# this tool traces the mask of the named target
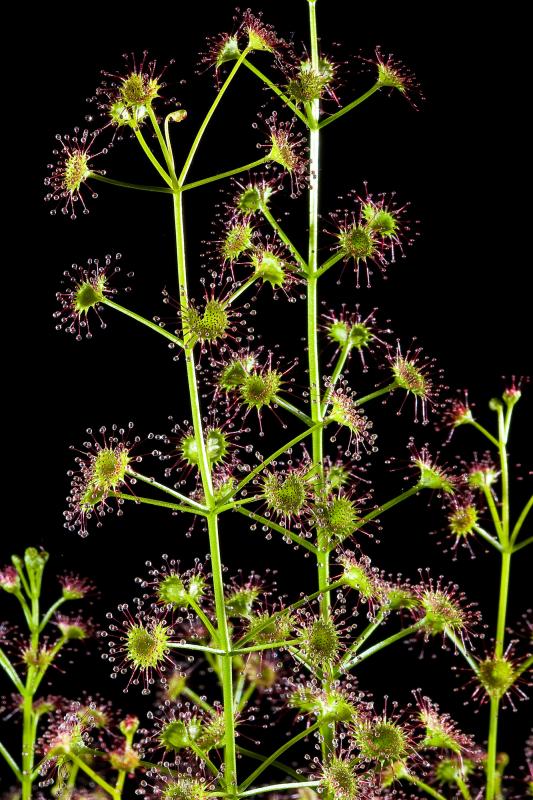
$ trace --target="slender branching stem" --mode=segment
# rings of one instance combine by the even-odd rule
[[[272,214],[266,205],[263,203],[261,207],[261,212],[283,243],[287,246],[303,273],[307,273],[308,269],[308,265],[295,246],[281,227],[279,223]]]
[[[88,177],[88,179],[93,179],[105,184],[120,188],[156,193],[172,194],[174,190],[172,188],[168,187],[145,185],[132,183],[110,178],[100,173],[95,172],[91,172]]]
[[[183,348],[185,343],[177,336],[168,331],[163,327],[128,309],[113,301],[106,297],[103,297],[100,302],[105,305],[131,318],[161,335],[172,343]]]
[[[266,156],[251,162],[240,166],[227,171],[216,174],[203,179],[186,184],[181,187],[182,192],[200,187],[238,174],[258,168],[270,160],[269,156]]]
[[[291,748],[300,740],[306,738],[319,728],[320,724],[317,722],[294,736],[282,745],[273,753],[263,761],[259,767],[241,783],[238,790],[240,794],[248,788],[266,768],[279,758],[278,757]]]
[[[279,87],[275,84],[254,65],[245,58],[243,64],[273,91],[307,127],[308,125],[308,121],[304,114],[295,105],[283,92]]]

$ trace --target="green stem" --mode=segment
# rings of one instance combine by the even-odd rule
[[[496,769],[497,747],[499,705],[500,699],[496,696],[490,697],[489,725],[488,746],[487,752],[486,769],[487,784],[486,782],[486,796],[487,800],[494,800],[497,780]]]
[[[157,138],[170,175],[173,179],[175,176],[173,173],[173,162],[171,154],[162,133],[154,111],[150,104],[148,107],[148,113],[155,133]]]
[[[181,191],[185,191],[196,188],[227,178],[245,171],[254,169],[270,161],[269,155],[233,169],[196,181],[186,184],[181,187]]]
[[[498,511],[496,505],[493,493],[490,487],[483,485],[483,491],[492,519],[496,532],[501,543],[504,544],[502,527]]]
[[[250,503],[257,502],[262,499],[262,496],[258,494],[235,501],[235,500],[229,502],[223,505],[217,505],[216,508],[217,513],[220,514],[226,511],[237,510],[237,507],[241,505],[245,505]]]
[[[501,555],[501,575],[497,626],[496,635],[495,652],[496,657],[502,657],[504,648],[506,621],[506,617],[509,587],[511,559],[512,553],[508,551],[503,551]]]
[[[514,543],[527,517],[533,506],[533,494],[527,502],[522,511],[513,529],[510,539],[511,543]]]
[[[479,535],[487,541],[494,547],[501,552],[502,548],[501,544],[490,534],[486,531],[479,525],[474,525],[473,530]]]
[[[185,180],[194,157],[204,133],[218,105],[241,65],[245,60],[249,51],[247,47],[240,56],[217,94],[200,127],[191,146],[178,180],[178,185],[182,188]]]
[[[188,597],[188,601],[191,607],[195,612],[202,622],[210,634],[213,639],[215,643],[218,643],[218,633],[205,613],[192,597]]]
[[[287,765],[282,762],[276,760],[271,763],[270,766],[284,772],[297,780],[301,777],[297,772]],[[258,760],[262,762],[266,760],[266,756],[247,749],[237,745],[237,752],[242,755],[254,760]]]
[[[272,642],[269,642],[242,648],[239,647],[231,651],[231,656],[237,656],[265,650],[274,649],[287,648],[294,645],[303,643],[301,638],[295,638],[295,639]]]
[[[462,640],[450,628],[446,627],[444,630],[445,635],[449,638],[456,648],[463,656],[476,675],[478,672],[478,665],[475,659],[466,649]]]
[[[253,635],[257,635],[274,620],[284,615],[290,614],[301,607],[310,603],[326,592],[330,592],[345,585],[345,581],[342,579],[334,582],[313,593],[306,596],[288,606],[268,616],[264,623],[254,627]],[[236,644],[237,647],[241,647],[250,639],[252,634],[245,634]]]
[[[507,437],[506,423],[502,410],[498,412],[499,434],[499,449],[501,472],[502,498],[501,513],[501,520],[503,539],[502,545],[509,543],[510,526],[509,468],[506,446]]]
[[[376,391],[355,400],[355,405],[361,405],[385,394],[394,391],[397,387],[397,382],[392,382],[392,383]]]
[[[279,406],[283,408],[291,413],[307,425],[309,426],[313,424],[313,420],[309,416],[289,402],[283,398],[276,394],[273,399],[275,403]]]
[[[67,601],[65,597],[61,597],[55,602],[54,602],[43,617],[41,622],[39,626],[39,633],[41,633],[47,625],[55,612]]]
[[[533,537],[530,537],[514,546],[512,552],[515,553],[532,543],[533,543]]]
[[[213,714],[215,710],[211,705],[200,696],[188,687],[185,687],[182,692],[183,695],[194,702],[197,706],[201,708],[210,714]]]
[[[191,749],[203,763],[205,763],[208,768],[216,778],[220,773],[220,769],[213,763],[205,752],[199,747],[196,744],[192,738],[189,738],[188,745]]]
[[[115,785],[115,789],[119,798],[120,796],[121,798],[124,787],[125,781],[127,774],[126,770],[120,770],[118,774],[117,779]]]
[[[293,789],[300,789],[306,787],[320,787],[321,781],[314,780],[316,781],[303,781],[295,783],[284,783],[274,784],[246,791],[239,795],[242,797],[247,797],[275,791],[283,791]]]
[[[464,799],[465,800],[471,800],[471,794],[465,782],[458,776],[454,779]]]
[[[21,773],[20,769],[13,758],[10,754],[6,747],[0,741],[0,753],[3,757],[6,762],[13,772],[20,783],[21,780]]]
[[[272,520],[257,514],[241,506],[234,509],[239,513],[244,515],[258,523],[266,526],[288,538],[296,544],[316,554],[317,550],[315,546],[302,537],[277,523]]]
[[[382,607],[379,611],[375,618],[361,633],[346,651],[343,657],[340,667],[335,670],[334,675],[337,679],[340,676],[343,663],[349,663],[351,659],[351,656],[356,654],[360,648],[376,629],[377,630],[383,621],[386,615],[386,608]]]
[[[424,621],[420,620],[410,626],[405,628],[370,647],[345,663],[344,658],[339,667],[339,672],[346,672],[354,666],[388,646],[400,640],[417,632],[422,626]]]
[[[352,347],[352,344],[349,337],[341,347],[337,361],[329,381],[329,385],[321,406],[321,413],[324,417],[327,411],[333,389],[334,389],[336,384],[342,373]]]
[[[16,670],[9,659],[6,653],[0,648],[0,667],[2,668],[13,683],[20,694],[24,694],[24,685]]]
[[[315,723],[290,739],[282,745],[273,753],[263,761],[261,765],[243,781],[239,787],[238,792],[240,794],[250,786],[263,771],[275,761],[280,755],[293,746],[300,740],[305,738],[315,731],[320,725],[320,723]]]
[[[212,577],[215,600],[215,606],[218,625],[218,639],[225,654],[220,658],[221,666],[221,676],[223,695],[225,737],[224,760],[224,774],[226,786],[229,796],[233,797],[236,793],[237,781],[237,774],[235,740],[235,727],[233,690],[232,659],[231,653],[232,647],[225,605],[224,588],[218,531],[218,522],[216,514],[210,514],[208,518],[208,528],[210,548]]]
[[[488,439],[491,443],[497,447],[499,447],[499,443],[497,438],[493,436],[490,432],[475,420],[471,420],[470,423],[472,425]]]
[[[258,275],[254,273],[254,274],[240,284],[236,290],[224,301],[224,306],[225,308],[229,306],[242,294],[251,286],[257,281]]]
[[[299,119],[308,127],[308,121],[305,116],[283,92],[280,88],[250,62],[246,59],[243,60],[244,65],[262,81],[287,105]]]
[[[365,93],[334,114],[333,114],[321,122],[319,128],[323,128],[334,122],[370,97],[381,88],[381,83],[378,81]]]
[[[213,492],[210,463],[207,454],[198,390],[195,359],[193,349],[186,347],[185,354],[187,377],[190,405],[197,449],[199,457],[199,466],[204,494],[210,505],[212,504]],[[178,281],[181,311],[185,312],[188,306],[188,294],[184,231],[183,208],[181,192],[173,197],[177,261]],[[196,148],[192,146],[186,166],[190,164]],[[187,340],[188,326],[184,324],[184,339]]]
[[[251,481],[270,463],[281,455],[285,453],[296,444],[313,434],[324,425],[321,421],[312,426],[302,433],[299,434],[283,445],[267,457],[258,465],[252,470],[246,476],[238,485],[234,491],[232,491],[232,495],[236,495]]]
[[[406,772],[401,774],[401,779],[404,779],[416,786],[423,791],[436,800],[447,800],[447,798],[432,787],[420,779],[413,775]]]
[[[120,188],[130,189],[148,192],[159,193],[172,194],[174,190],[167,187],[163,187],[137,184],[109,178],[101,174],[93,172],[90,172],[88,178],[96,180],[100,182]]]
[[[338,251],[328,259],[317,269],[316,274],[316,278],[320,277],[340,260],[343,258],[343,252]]]
[[[318,245],[319,223],[320,157],[320,133],[319,129],[320,109],[320,100],[316,99],[308,106],[309,126],[309,228],[307,294],[307,328],[309,392],[312,422],[319,423],[323,422],[318,336]],[[326,541],[319,536],[317,544],[317,568],[318,586],[327,585],[330,581],[330,551]],[[311,0],[308,4],[311,58],[311,64],[314,71],[319,72],[320,66],[315,1]],[[312,463],[319,468],[319,477],[323,477],[324,452],[323,447],[323,430],[320,426],[312,435]],[[321,723],[320,728],[322,757],[324,761],[332,748],[335,735],[335,726],[328,723]],[[323,620],[330,621],[331,595],[327,593],[320,598],[320,615]],[[322,683],[325,689],[328,682],[324,676]]]
[[[105,792],[109,794],[114,798],[120,798],[119,792],[99,775],[75,753],[69,750],[65,755],[71,760],[84,772],[90,777],[92,781],[102,788]]]
[[[142,316],[118,304],[104,296],[99,302],[129,317],[151,329],[167,339],[171,342],[183,348],[184,344],[180,338],[166,330],[166,329]]]
[[[214,648],[209,646],[183,642],[169,642],[167,646],[172,649],[209,653],[217,655],[224,655],[227,650],[220,648]]]
[[[515,679],[529,669],[533,664],[533,654],[524,659],[520,664],[515,671]]]
[[[200,511],[194,507],[188,505],[186,506],[146,497],[126,494],[119,492],[110,492],[109,496],[114,497],[118,499],[165,508],[175,511],[179,511],[185,513],[193,513],[193,514],[205,516],[206,512]]]
[[[379,506],[377,508],[363,516],[356,524],[354,530],[357,530],[364,526],[367,522],[378,517],[383,513],[400,503],[412,496],[416,494],[420,491],[420,486],[417,484],[394,498]]]
[[[262,214],[269,223],[283,243],[285,244],[292,254],[301,269],[306,274],[308,270],[308,266],[307,264],[299,252],[270,211],[266,205],[262,204],[261,209]]]
[[[204,514],[208,512],[208,508],[204,505],[187,496],[180,493],[163,484],[156,481],[152,478],[141,474],[130,468],[127,469],[127,474],[146,484],[151,486],[181,501],[181,503],[191,506],[197,511]]]
[[[134,129],[135,135],[148,159],[166,183],[168,184],[172,191],[174,191],[174,185],[172,180],[153,153],[146,141],[140,129],[138,127]]]

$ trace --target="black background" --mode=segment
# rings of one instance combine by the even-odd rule
[[[57,132],[67,132],[93,111],[85,102],[99,82],[99,69],[120,69],[122,52],[147,50],[162,64],[177,59],[167,74],[167,95],[176,94],[189,116],[176,132],[176,152],[186,148],[213,95],[212,74],[194,75],[205,34],[230,29],[233,7],[229,2],[176,7],[163,16],[146,9],[138,16],[92,3],[86,16],[50,11],[41,20],[42,42],[27,51],[18,78],[27,88],[12,99],[13,140],[4,159],[16,166],[12,186],[24,188],[20,200],[13,200],[14,223],[26,231],[13,234],[13,254],[5,265],[5,399],[8,404],[2,562],[32,543],[52,553],[49,576],[68,569],[92,577],[100,593],[90,614],[102,626],[105,612],[136,595],[134,576],[144,574],[145,559],[157,563],[165,551],[189,566],[196,555],[204,559],[208,543],[199,528],[187,539],[183,521],[152,509],[128,508],[122,519],[110,518],[84,540],[62,529],[62,515],[72,457],[68,445],[83,441],[85,427],[135,422],[138,433],[166,431],[168,416],[187,418],[182,361],[175,365],[163,341],[118,316],[106,313],[107,328],[81,344],[54,329],[55,297],[61,274],[72,263],[119,251],[125,271],[136,271],[127,304],[149,317],[164,312],[160,292],[164,286],[175,294],[172,221],[168,198],[99,187],[99,200],[90,201],[90,214],[75,221],[49,215],[41,184]],[[484,423],[493,423],[485,402],[505,386],[500,376],[530,372],[530,300],[524,285],[529,247],[524,193],[520,194],[524,144],[520,104],[511,90],[517,72],[508,19],[467,17],[458,5],[436,5],[430,14],[412,4],[399,9],[380,4],[364,12],[344,2],[317,3],[324,52],[350,63],[340,97],[346,103],[371,77],[359,78],[355,53],[371,56],[376,43],[402,58],[417,74],[427,99],[417,114],[401,96],[379,94],[323,133],[321,211],[338,207],[337,196],[368,181],[371,191],[396,191],[399,199],[412,201],[411,218],[420,220],[418,241],[390,271],[386,282],[375,276],[372,289],[356,291],[349,267],[338,286],[331,275],[324,282],[325,310],[359,302],[364,313],[377,306],[405,345],[414,337],[445,371],[445,382],[453,388],[469,388]],[[457,563],[428,532],[444,525],[438,501],[423,497],[383,517],[383,531],[361,544],[378,566],[417,579],[417,567],[431,566],[433,574],[454,578],[483,609],[485,621],[494,626],[498,562],[478,545],[475,560],[463,553]],[[487,712],[474,716],[476,706],[462,707],[470,693],[460,661],[436,642],[408,653],[402,644],[387,650],[360,671],[361,686],[407,703],[411,689],[419,685],[483,739]],[[200,148],[190,179],[255,158],[255,143],[263,134],[250,129],[258,111],[271,112],[277,104],[250,74],[240,74]],[[303,555],[276,541],[267,542],[234,515],[223,521],[222,553],[232,572],[280,568],[280,587],[292,597],[313,587],[314,571]],[[385,409],[367,408],[375,420],[379,449],[368,474],[376,479],[376,499],[383,500],[401,490],[403,472],[386,474],[383,462],[392,455],[405,462],[407,438],[413,433],[418,444],[443,441],[433,425],[414,426],[409,401],[398,419],[399,397],[393,397]],[[273,308],[264,290],[253,326],[268,346],[278,341],[289,360],[299,353],[305,303],[289,305],[281,297]],[[211,238],[214,204],[223,197],[217,185],[185,198],[193,293],[198,297],[202,242]],[[120,694],[92,645],[67,674],[72,697],[82,688],[108,696]],[[307,38],[305,2],[266,2],[265,18],[296,45]],[[133,141],[117,144],[102,168],[117,178],[155,181]],[[304,201],[289,201],[288,192],[275,198],[274,210],[292,212],[285,225],[303,249],[306,237]],[[509,619],[514,626],[530,601],[524,587],[528,572],[526,550],[517,561]],[[520,475],[527,475],[528,398],[519,409],[512,454]],[[503,724],[502,743],[519,757],[526,730],[524,711]],[[462,429],[442,457],[450,461],[459,447],[466,455],[484,447],[470,430]],[[267,452],[288,435],[267,413],[262,451]],[[380,374],[362,376],[354,357],[349,380],[360,392],[370,391]],[[117,700],[127,710],[143,709],[141,698],[130,694]],[[305,384],[304,369],[298,368],[295,395]],[[268,73],[269,57],[259,53],[256,63]],[[524,482],[515,493],[517,504],[527,491]],[[324,237],[324,258],[331,241]]]

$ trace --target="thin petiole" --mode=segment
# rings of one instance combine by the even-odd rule
[[[295,783],[286,783],[274,784],[246,791],[239,795],[241,797],[248,797],[275,791],[282,791],[292,789],[296,789],[316,787],[320,786],[321,782],[316,780],[314,781],[303,781]]]
[[[527,517],[533,506],[533,496],[532,494],[521,512],[517,521],[513,529],[510,539],[511,544],[514,543]]]
[[[189,151],[178,179],[178,185],[182,187],[196,152],[207,127],[217,107],[239,68],[245,60],[249,50],[247,47],[241,54],[216,96],[205,117],[197,133]]]
[[[225,300],[223,304],[225,308],[232,304],[238,297],[242,294],[251,286],[255,283],[258,278],[258,275],[254,273],[254,274],[240,284],[236,290]]]
[[[0,741],[0,753],[19,781],[21,781],[21,773],[20,769],[13,758],[10,754],[6,747]]]
[[[489,431],[476,421],[472,419],[469,423],[474,427],[486,437],[491,443],[497,447],[499,447],[499,443],[497,438],[492,435]]]
[[[479,525],[474,525],[473,529],[476,533],[487,541],[496,549],[501,552],[502,550],[502,545],[490,534],[486,531]]]
[[[288,401],[276,394],[273,399],[274,403],[282,408],[283,408],[291,413],[303,422],[309,426],[313,424],[313,421],[307,414],[296,407]]]
[[[281,455],[286,453],[292,447],[309,436],[315,431],[322,427],[324,423],[319,421],[302,433],[295,437],[272,453],[267,457],[249,473],[238,485],[232,493],[234,495],[238,493],[266,467],[270,463]]]
[[[455,647],[463,656],[476,675],[478,672],[478,665],[475,659],[466,649],[464,643],[450,628],[446,627],[443,631],[449,640],[453,643]]]
[[[502,544],[504,539],[502,525],[495,501],[493,493],[490,487],[483,485],[483,491],[492,519],[496,531],[499,539]]]
[[[284,772],[297,780],[300,777],[298,773],[290,767],[282,762],[276,760],[272,762],[270,766]],[[254,760],[258,760],[262,762],[267,758],[261,754],[260,754],[237,745],[237,752],[244,756]]]
[[[270,161],[270,156],[265,156],[260,159],[221,173],[183,185],[180,190],[183,192],[193,189],[227,178],[245,171],[257,168]]]
[[[109,178],[100,173],[90,172],[87,179],[93,179],[106,184],[120,188],[156,193],[171,194],[175,192],[172,188],[166,187],[137,184]]]
[[[143,475],[129,468],[127,470],[127,474],[174,497],[184,503],[203,513],[207,513],[207,507],[167,486],[158,482],[151,478]]]
[[[218,644],[218,634],[216,630],[211,622],[205,613],[192,597],[188,597],[188,601],[191,607],[203,623],[206,628],[210,634],[214,642]]]
[[[238,789],[239,794],[248,788],[248,786],[254,782],[259,775],[283,753],[289,749],[302,739],[305,738],[315,731],[321,724],[317,722],[290,739],[281,746],[272,754],[252,773],[241,784]]]
[[[304,273],[308,273],[308,266],[305,260],[299,252],[265,204],[261,204],[261,211],[266,220],[268,221],[281,240],[288,248]]]
[[[283,92],[280,88],[250,62],[245,58],[243,61],[244,65],[252,72],[272,90],[293,112],[307,127],[309,127],[309,123],[306,117]]]
[[[315,273],[315,279],[320,277],[340,260],[344,257],[342,251],[338,251],[319,267]]]
[[[533,543],[533,536],[522,541],[514,546],[512,552],[515,553],[524,548],[532,543]]]
[[[334,122],[347,113],[359,105],[381,88],[382,84],[378,81],[365,93],[334,114],[319,123],[319,130]]]
[[[171,189],[174,194],[174,185],[171,178],[164,169],[151,150],[138,126],[134,131],[135,135],[147,157],[156,170]]]
[[[5,672],[15,686],[18,692],[23,695],[25,691],[24,685],[17,672],[5,652],[0,647],[0,666]]]
[[[203,512],[191,506],[185,506],[142,496],[132,495],[114,491],[115,492],[110,492],[110,496],[122,500],[165,508],[169,509],[173,511],[178,511],[186,513],[191,513],[199,515],[206,516],[206,512]]]
[[[393,391],[397,388],[397,384],[395,381],[386,386],[374,392],[364,396],[360,398],[355,398],[355,405],[361,405],[385,394],[389,393]]]
[[[286,528],[271,520],[255,513],[241,506],[241,507],[234,509],[238,512],[260,524],[267,526],[273,530],[280,533],[285,537],[287,537],[296,544],[306,549],[315,554],[317,552],[316,547],[305,539]]]
[[[339,672],[346,672],[354,666],[388,646],[402,639],[415,633],[422,627],[424,620],[420,620],[415,623],[403,629],[370,647],[353,658],[346,661],[343,659],[339,666]]]
[[[224,655],[227,653],[225,651],[219,648],[214,648],[207,646],[203,645],[199,645],[183,642],[185,643],[177,642],[170,642],[166,645],[170,648],[181,650],[185,650],[196,651],[218,655]]]
[[[67,601],[67,598],[61,597],[55,602],[54,602],[43,617],[38,629],[40,634],[44,629],[57,609]]]
[[[184,344],[180,338],[166,330],[166,329],[142,316],[118,304],[104,296],[99,302],[133,319],[158,333],[173,343],[183,348]]]

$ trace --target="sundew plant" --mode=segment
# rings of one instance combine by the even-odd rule
[[[211,37],[199,66],[214,73],[214,90],[193,133],[171,65],[163,66],[146,52],[126,54],[120,66],[106,64],[92,100],[91,121],[58,136],[45,187],[51,214],[76,218],[98,208],[98,194],[134,192],[140,206],[164,198],[168,212],[158,220],[175,238],[176,272],[173,286],[158,275],[158,260],[146,267],[163,301],[148,318],[128,303],[130,253],[94,256],[65,270],[57,294],[56,327],[80,340],[101,332],[119,314],[146,332],[146,348],[166,348],[175,380],[152,400],[168,409],[168,429],[145,433],[128,421],[90,428],[73,448],[65,521],[67,531],[104,538],[108,514],[123,515],[123,531],[140,505],[165,511],[175,527],[175,551],[162,556],[156,527],[135,546],[141,571],[134,599],[91,621],[81,607],[96,590],[90,578],[71,573],[60,576],[58,597],[48,603],[47,552],[30,546],[0,570],[5,623],[0,626],[0,662],[7,684],[0,752],[7,797],[114,798],[144,797],[183,800],[250,797],[343,800],[362,798],[520,798],[533,794],[533,738],[520,744],[515,764],[500,747],[502,732],[531,684],[533,620],[526,608],[517,620],[508,615],[513,560],[530,555],[532,497],[516,490],[516,473],[508,453],[514,416],[522,414],[524,379],[509,377],[498,395],[475,404],[448,389],[434,361],[417,343],[399,341],[371,299],[388,273],[395,273],[420,230],[409,203],[384,187],[344,185],[345,175],[334,176],[339,197],[333,207],[322,207],[322,157],[326,126],[362,124],[366,103],[386,103],[396,93],[416,110],[424,99],[410,69],[380,48],[352,59],[368,85],[362,95],[340,102],[351,90],[341,62],[321,47],[316,14],[329,12],[318,0],[297,0],[309,18],[306,45],[289,42],[252,11],[237,12],[231,31]],[[501,566],[491,605],[481,611],[452,578],[427,572],[409,543],[413,578],[389,573],[369,558],[366,544],[378,535],[387,550],[387,513],[402,503],[413,509],[410,543],[418,536],[416,506],[434,506],[442,526],[434,546],[476,559],[497,558]],[[236,91],[245,72],[268,109],[252,127],[257,146],[239,165],[225,163],[223,147],[210,151],[211,175],[195,178],[194,165],[213,117],[223,114],[227,91]],[[480,736],[465,730],[419,686],[413,686],[412,701],[402,706],[394,699],[394,670],[409,670],[410,650],[452,655]],[[103,691],[68,700],[69,648],[82,648],[89,638],[98,643],[114,680]],[[273,547],[270,565],[232,574],[225,566],[233,529],[240,521],[250,528],[250,541],[262,533]],[[214,182],[224,187],[212,215],[214,232],[201,254],[188,244],[188,200]],[[394,424],[400,415],[414,421],[404,462],[383,457],[383,406]],[[139,161],[153,174],[146,184],[113,168],[113,155],[124,145],[135,145]],[[392,668],[386,694],[357,677],[360,663],[388,658]],[[426,442],[430,418],[449,445],[445,458]],[[466,427],[479,438],[473,453],[455,455]],[[142,714],[127,708],[135,690],[152,705]],[[179,419],[173,406],[177,392],[186,396],[187,414]],[[278,589],[278,578],[290,569],[289,591]],[[262,327],[276,333],[275,346],[262,336]],[[120,699],[104,700],[120,687]]]

